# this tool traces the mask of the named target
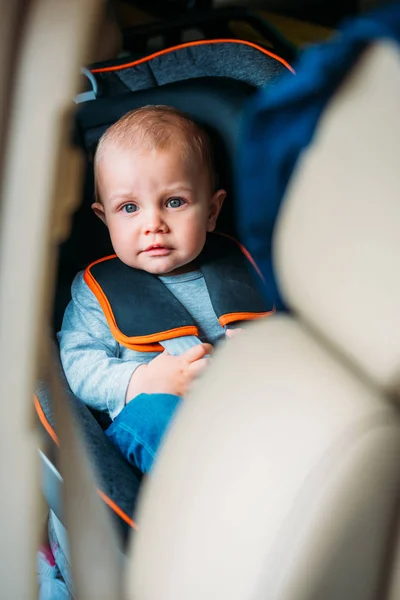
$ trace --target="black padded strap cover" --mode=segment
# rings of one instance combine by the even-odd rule
[[[118,329],[128,337],[143,337],[186,326],[195,326],[193,319],[182,305],[158,278],[144,271],[128,267],[116,257],[93,265],[90,269],[92,275],[100,286],[107,298],[112,310]]]
[[[249,315],[253,314],[255,318],[273,310],[272,304],[267,301],[261,293],[257,284],[257,280],[260,276],[252,263],[236,240],[220,234],[208,236],[207,242],[200,258],[200,269],[203,273],[214,310],[220,322],[224,316],[231,315],[229,322],[244,320],[239,315]]]
[[[158,278],[144,271],[131,268],[120,261],[115,255],[90,265],[85,273],[85,279],[101,304],[113,334],[119,342],[135,349],[137,345],[147,345],[147,350],[158,350],[154,345],[163,340],[186,335],[198,335],[196,323],[184,307]],[[257,269],[246,255],[246,251],[232,238],[219,234],[213,234],[208,236],[205,246],[197,261],[197,266],[203,273],[215,313],[222,326],[232,322],[257,318],[269,314],[273,309],[272,305],[265,300],[257,285]]]

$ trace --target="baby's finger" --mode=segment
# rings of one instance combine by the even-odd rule
[[[190,363],[192,363],[212,353],[213,349],[212,345],[204,343],[205,344],[199,344],[191,348],[184,353],[182,357]]]
[[[188,367],[188,372],[190,376],[191,379],[197,377],[208,365],[209,359],[207,358],[203,358],[191,363]]]

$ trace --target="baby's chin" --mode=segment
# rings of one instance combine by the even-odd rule
[[[176,265],[168,267],[163,267],[161,266],[157,268],[141,268],[155,276],[171,276],[178,275],[196,270],[195,269],[193,262],[181,265]]]
[[[164,260],[161,258],[156,258],[149,261],[132,261],[124,260],[120,257],[119,257],[121,261],[129,267],[145,271],[155,276],[171,276],[186,273],[195,270],[194,262],[192,261],[182,264]]]

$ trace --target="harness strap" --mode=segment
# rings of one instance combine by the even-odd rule
[[[133,350],[148,352],[161,352],[165,347],[173,348],[171,353],[180,354],[197,343],[193,338],[197,338],[199,334],[198,328],[192,316],[165,285],[155,276],[142,270],[132,268],[121,262],[115,254],[98,260],[87,267],[84,274],[84,280],[99,301],[113,336],[122,345]],[[272,304],[266,300],[257,285],[258,271],[250,256],[235,240],[221,234],[209,234],[202,252],[196,261],[198,269],[202,272],[214,311],[221,326],[225,327],[229,324],[267,316],[274,311]],[[184,338],[178,345],[169,341]],[[136,314],[135,307],[140,307]]]
[[[178,356],[184,353],[191,348],[197,345],[202,343],[199,338],[193,335],[188,336],[182,336],[180,337],[162,341],[160,343],[163,347],[169,354],[174,356]]]

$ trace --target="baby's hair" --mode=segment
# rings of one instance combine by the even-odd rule
[[[160,105],[149,105],[129,112],[107,129],[100,139],[96,151],[94,161],[95,185],[95,195],[96,201],[100,201],[97,183],[97,176],[99,164],[108,147],[117,146],[134,149],[138,148],[146,150],[165,150],[172,147],[181,152],[184,158],[193,155],[203,164],[207,171],[212,192],[216,190],[217,183],[214,162],[213,150],[208,134],[184,113],[172,107]]]

